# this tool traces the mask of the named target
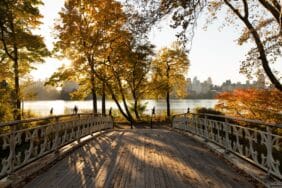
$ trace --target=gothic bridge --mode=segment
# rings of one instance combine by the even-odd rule
[[[53,187],[144,187],[154,188],[159,187],[239,187],[282,187],[281,181],[282,145],[281,126],[265,124],[261,122],[206,114],[185,114],[174,116],[171,125],[149,128],[118,129],[113,127],[114,123],[112,117],[99,115],[85,114],[78,114],[27,120],[0,124],[1,131],[0,138],[0,187],[32,187],[36,188]]]

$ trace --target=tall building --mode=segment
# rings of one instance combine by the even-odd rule
[[[207,93],[211,91],[213,86],[212,83],[212,81],[210,77],[207,79],[207,80],[202,83],[202,88],[201,92],[203,93]]]
[[[208,77],[207,82],[209,85],[213,85],[211,77]]]
[[[222,85],[221,87],[223,91],[230,91],[234,89],[234,86],[233,88],[231,80],[226,80]]]
[[[265,82],[265,75],[263,73],[259,73],[261,74],[258,74],[257,81],[255,86],[258,88],[262,88],[261,89],[265,88],[266,83]]]
[[[199,93],[201,93],[202,89],[201,82],[196,78],[198,77],[194,77],[192,84],[192,91],[193,91],[198,94]]]
[[[188,92],[192,91],[192,82],[191,78],[187,78],[186,80],[187,86],[187,93],[190,93]]]

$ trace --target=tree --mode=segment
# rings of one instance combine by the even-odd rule
[[[43,62],[43,57],[50,55],[45,45],[41,36],[33,34],[32,30],[36,28],[40,25],[40,21],[41,15],[39,11],[38,6],[42,4],[42,0],[28,0],[24,1],[10,0],[1,0],[0,5],[0,44],[1,50],[0,54],[1,64],[5,63],[6,65],[12,63],[12,66],[8,65],[10,71],[13,75],[14,89],[13,95],[15,112],[14,117],[16,120],[21,118],[20,112],[21,106],[20,77],[29,72],[32,67],[32,64],[38,62]]]
[[[170,111],[170,94],[173,88],[178,86],[177,91],[178,89],[177,95],[182,96],[185,89],[185,79],[184,75],[188,72],[189,61],[187,55],[183,49],[181,48],[179,43],[174,43],[171,48],[165,48],[161,49],[152,63],[152,90],[157,92],[157,95],[161,96],[165,95],[167,106],[167,118],[169,118],[171,114]]]
[[[241,0],[237,1],[233,0],[165,0],[160,2],[152,0],[145,0],[138,4],[140,4],[144,6],[150,16],[147,20],[151,25],[165,17],[170,14],[174,22],[171,27],[178,28],[183,28],[177,36],[184,41],[187,42],[189,37],[193,37],[199,15],[208,7],[212,12],[212,17],[215,18],[218,16],[214,14],[224,6],[228,7],[233,14],[226,19],[235,21],[239,20],[245,26],[242,37],[240,37],[239,42],[241,44],[249,39],[253,40],[256,47],[247,54],[247,59],[242,62],[241,72],[247,74],[248,76],[258,67],[262,69],[268,77],[272,84],[282,92],[282,86],[274,71],[270,68],[270,64],[276,61],[281,55],[282,20],[281,13],[281,3],[277,0],[260,0],[256,1],[248,0]],[[231,21],[230,27],[236,27]]]
[[[271,89],[267,90],[263,89],[237,89],[232,91],[220,93],[216,98],[220,100],[216,106],[216,110],[217,109],[228,115],[236,117],[260,120],[267,122],[274,123],[281,123],[282,119],[281,111],[282,107],[282,93],[276,89]]]
[[[97,113],[96,98],[96,92],[100,92],[102,96],[102,113],[105,113],[105,102],[106,92],[114,100],[122,115],[129,121],[135,121],[129,110],[128,99],[131,99],[131,91],[136,104],[144,92],[139,89],[144,86],[143,82],[149,69],[148,62],[148,57],[151,52],[151,45],[138,42],[133,38],[138,35],[129,31],[134,29],[128,24],[127,15],[123,12],[121,4],[113,0],[104,1],[100,0],[94,2],[89,0],[70,0],[65,4],[65,8],[60,12],[61,20],[56,26],[58,41],[55,48],[72,60],[72,65],[69,67],[63,67],[50,78],[49,84],[55,84],[56,82],[68,79],[78,82],[80,86],[73,94],[73,96],[84,98],[87,94],[90,87],[93,95],[93,105],[94,113]],[[75,74],[72,69],[76,70]],[[137,119],[139,114],[136,114]]]
[[[126,28],[130,33],[134,39],[130,43],[128,57],[129,62],[128,66],[130,67],[129,73],[126,79],[127,84],[131,94],[129,98],[133,100],[130,108],[134,113],[137,120],[141,119],[140,113],[146,107],[139,103],[141,98],[143,98],[147,96],[149,92],[149,87],[148,74],[151,68],[152,56],[154,55],[153,50],[154,46],[148,40],[147,32],[150,28],[146,20],[147,15],[141,10],[138,4],[129,4],[129,0],[124,4],[124,10],[127,17]]]
[[[11,89],[8,84],[5,80],[4,80],[0,82],[0,122],[2,122],[11,121],[13,118],[13,110],[11,98]]]
[[[58,40],[56,44],[56,49],[60,50],[60,52],[72,60],[72,67],[75,71],[76,77],[79,81],[90,86],[93,100],[93,113],[97,113],[97,81],[96,77],[98,61],[103,61],[100,55],[102,50],[110,38],[114,37],[116,30],[119,30],[124,24],[125,20],[125,16],[122,11],[122,7],[120,3],[112,0],[100,0],[96,1],[86,0],[71,0],[66,2],[64,8],[60,13],[61,20],[56,26],[57,36]]]
[[[152,49],[155,47],[150,44],[151,43],[147,43],[143,45],[138,45],[140,44],[133,43],[133,52],[130,53],[129,63],[130,71],[126,79],[128,84],[129,89],[132,95],[133,103],[133,110],[135,114],[135,116],[138,120],[142,119],[140,117],[139,110],[140,106],[139,102],[141,98],[146,96],[148,92],[149,89],[148,74],[150,70],[151,66],[151,58],[153,54],[153,53]]]
[[[129,96],[128,87],[128,78],[132,73],[132,66],[130,66],[130,58],[132,51],[131,41],[133,40],[132,35],[128,31],[124,30],[116,31],[114,39],[109,42],[105,47],[103,53],[104,61],[100,61],[99,66],[102,71],[96,72],[96,76],[105,84],[109,93],[111,97],[115,102],[119,110],[124,117],[129,121],[133,122],[134,119],[129,109],[128,105],[127,100]],[[123,109],[119,101],[120,99],[123,105]]]

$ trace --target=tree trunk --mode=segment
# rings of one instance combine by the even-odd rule
[[[99,76],[95,70],[93,66],[93,72],[98,78],[100,80],[104,83],[112,97],[112,98],[115,102],[118,108],[121,113],[128,121],[132,121],[132,118],[127,115],[123,110],[121,107],[121,106],[118,101],[118,100],[115,95],[113,90],[110,84],[108,83],[107,82],[103,77]]]
[[[138,98],[136,92],[136,90],[133,90],[132,93],[133,93],[134,105],[134,112],[137,120],[141,120],[138,109]]]
[[[125,110],[129,119],[130,119],[130,122],[134,122],[134,120],[129,110],[126,100],[122,86],[120,78],[117,76],[116,77],[116,81],[118,82],[119,90],[119,91],[121,95]]]
[[[91,91],[92,95],[93,109],[93,114],[97,114],[97,97],[96,92],[95,81],[94,74],[91,79],[91,88],[92,86]]]
[[[94,88],[91,89],[92,94],[93,108],[93,114],[97,114],[97,100],[96,89]]]
[[[105,115],[106,113],[106,97],[105,88],[105,84],[103,81],[102,90],[102,114]]]
[[[134,99],[134,112],[137,120],[141,120],[138,110],[138,100],[136,99]]]
[[[121,93],[122,97],[122,99],[124,106],[126,112],[130,122],[134,122],[134,118],[132,116],[130,112],[125,98],[123,93]]]
[[[14,75],[14,102],[15,109],[14,112],[14,119],[17,120],[21,120],[21,105],[20,92],[19,73],[19,67],[18,50],[16,34],[14,26],[14,20],[12,15],[9,16],[11,16],[8,20],[11,27],[11,32],[13,40],[13,52],[10,53],[9,53],[7,45],[5,40],[4,37],[3,27],[1,27],[1,36],[4,48],[5,51],[9,58],[13,61]],[[6,4],[7,9],[9,9],[8,4]],[[12,55],[11,53],[12,53],[14,54]]]
[[[171,114],[170,113],[170,94],[169,89],[166,94],[166,98],[167,108],[167,119],[169,119]]]
[[[166,95],[167,111],[167,119],[169,119],[171,114],[170,113],[170,83],[169,85],[170,78],[170,74],[169,76],[170,70],[170,66],[167,61],[167,68],[166,72],[167,76],[166,74],[167,78],[167,88]]]
[[[127,120],[130,122],[131,120],[132,119],[128,116],[127,115],[123,110],[120,105],[117,99],[113,93],[112,94],[112,98],[115,102],[118,107],[118,108],[121,113],[126,119]]]
[[[15,112],[14,117],[16,120],[20,120],[21,118],[21,106],[20,93],[19,78],[18,61],[19,60],[15,59],[14,64],[14,70],[15,78],[14,76],[15,92],[15,105],[16,109]]]
[[[19,75],[19,70],[18,53],[18,49],[16,45],[15,33],[14,35],[14,47],[13,45],[14,51],[14,76],[15,92],[15,104],[16,102],[15,119],[17,120],[21,120],[21,105],[20,92]],[[12,29],[13,31],[13,26]]]
[[[95,75],[94,76],[95,72],[94,65],[93,61],[90,61],[89,59],[91,58],[88,58],[89,63],[90,64],[91,72],[91,91],[92,95],[93,107],[93,114],[97,114],[98,113],[97,108],[97,99],[96,90]]]

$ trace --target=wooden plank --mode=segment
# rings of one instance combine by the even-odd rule
[[[158,186],[156,183],[156,187],[166,187],[165,180],[164,182],[165,178],[161,162],[160,154],[161,156],[161,154],[158,147],[156,146],[158,145],[154,145],[154,157],[156,161],[156,172],[154,173],[155,175],[155,179],[158,179]]]
[[[127,161],[129,156],[128,154],[128,150],[127,145],[124,145],[128,143],[123,143],[123,141],[121,141],[122,143],[122,147],[124,148],[122,152],[120,153],[121,157],[120,159],[122,159],[117,163],[118,167],[115,172],[115,174],[112,181],[112,185],[109,187],[120,187],[120,186],[122,182],[124,177],[122,175],[126,164],[126,160]],[[126,132],[124,136],[126,140],[127,134],[127,133]]]
[[[185,182],[191,185],[191,187],[195,187],[195,185],[199,185],[203,187],[207,187],[211,185],[206,184],[207,177],[200,175],[202,174],[197,173],[197,168],[190,166],[189,161],[194,160],[188,157],[187,158],[187,154],[192,152],[183,152],[188,150],[185,149],[187,148],[182,148],[178,145],[180,144],[175,143],[175,140],[172,140],[173,144],[175,147],[175,153],[177,154],[178,158],[178,167],[180,170],[182,178]],[[199,156],[198,156],[194,158],[196,159],[201,157]],[[174,135],[174,134],[172,135],[177,136],[179,135]]]
[[[105,161],[97,173],[95,180],[92,185],[92,186],[96,187],[104,187],[106,184],[106,180],[109,179],[110,172],[112,169],[112,164],[111,166],[112,160],[113,159],[115,159],[117,151],[116,151],[118,148],[122,134],[120,131],[118,134],[118,139],[114,140],[111,144],[111,147],[112,153]],[[91,185],[88,184],[88,187],[91,187]]]
[[[111,161],[107,176],[106,181],[104,187],[113,187],[113,183],[115,182],[115,178],[117,175],[118,168],[121,158],[122,154],[124,151],[125,147],[122,146],[122,140],[125,133],[123,132],[119,132],[121,133],[119,138],[117,142],[116,148],[113,152],[112,157],[110,159]],[[100,169],[103,170],[103,168]],[[99,178],[98,176],[97,178]]]
[[[134,184],[135,177],[133,177],[134,175],[134,167],[136,159],[134,153],[134,145],[131,145],[130,152],[131,154],[130,155],[131,157],[129,158],[131,159],[126,162],[129,163],[128,169],[127,171],[127,175],[124,187],[131,187],[131,184]]]
[[[127,142],[125,148],[126,146],[126,151],[127,157],[125,161],[124,159],[124,162],[121,169],[122,169],[120,174],[121,176],[121,180],[119,186],[120,187],[126,187],[126,182],[128,181],[129,175],[130,177],[129,170],[131,165],[132,159],[132,153],[131,155],[132,146],[130,142]],[[129,132],[129,134],[127,136],[131,135],[131,132]],[[128,137],[127,139],[129,139]]]
[[[166,187],[174,187],[178,186],[177,175],[173,170],[174,163],[173,165],[171,158],[171,154],[170,156],[166,148],[160,148],[162,163],[162,164],[164,167],[163,171],[166,175]]]
[[[135,184],[136,182],[135,187],[137,188],[141,188],[145,187],[145,169],[144,163],[145,165],[144,159],[145,145],[143,133],[142,135],[139,134],[137,138],[139,142],[138,145],[139,146],[137,150],[137,155],[139,160],[138,160],[136,172],[136,179],[137,177]]]
[[[136,187],[136,182],[138,178],[137,175],[138,162],[139,160],[137,151],[139,150],[138,145],[137,147],[138,142],[135,141],[132,146],[132,157],[133,155],[132,163],[129,173],[129,180],[126,185],[128,187]]]
[[[137,129],[131,130],[114,131],[100,136],[81,147],[37,177],[31,182],[26,185],[27,188],[32,187],[38,187],[42,188],[49,187],[116,187],[135,187],[139,188],[172,187],[253,187],[250,183],[222,160],[208,150],[201,144],[179,134],[165,130],[155,129]]]
[[[151,170],[150,163],[150,148],[149,150],[150,146],[150,141],[148,137],[146,137],[145,140],[145,148],[144,152],[143,156],[144,154],[145,170],[145,187],[148,188],[152,188],[153,186],[152,182],[153,182]]]
[[[157,153],[155,146],[155,144],[153,144],[152,147],[152,151],[151,156],[153,160],[152,168],[154,181],[153,184],[154,182],[155,187],[161,187],[160,184],[160,178],[161,178],[158,169],[159,171],[158,167],[159,169],[158,165],[157,156],[156,151]]]
[[[64,187],[69,184],[75,184],[78,182],[76,176],[79,177],[79,180],[84,178],[78,172],[85,169],[84,163],[87,163],[87,167],[85,173],[88,174],[95,175],[95,170],[99,169],[101,162],[102,156],[100,155],[99,159],[92,156],[97,156],[97,149],[95,148],[100,148],[99,144],[100,145],[105,145],[105,139],[102,139],[102,136],[94,139],[90,142],[86,144],[82,147],[77,149],[66,158],[58,162],[55,166],[51,167],[48,171],[43,174],[39,176],[33,181],[26,185],[28,187],[51,187],[49,186],[58,187]],[[108,134],[109,138],[114,139],[115,137],[112,132]],[[90,169],[94,170],[93,172],[88,170]],[[101,152],[105,154],[107,152]],[[84,156],[84,161],[82,156]],[[83,181],[79,183],[84,183]]]

